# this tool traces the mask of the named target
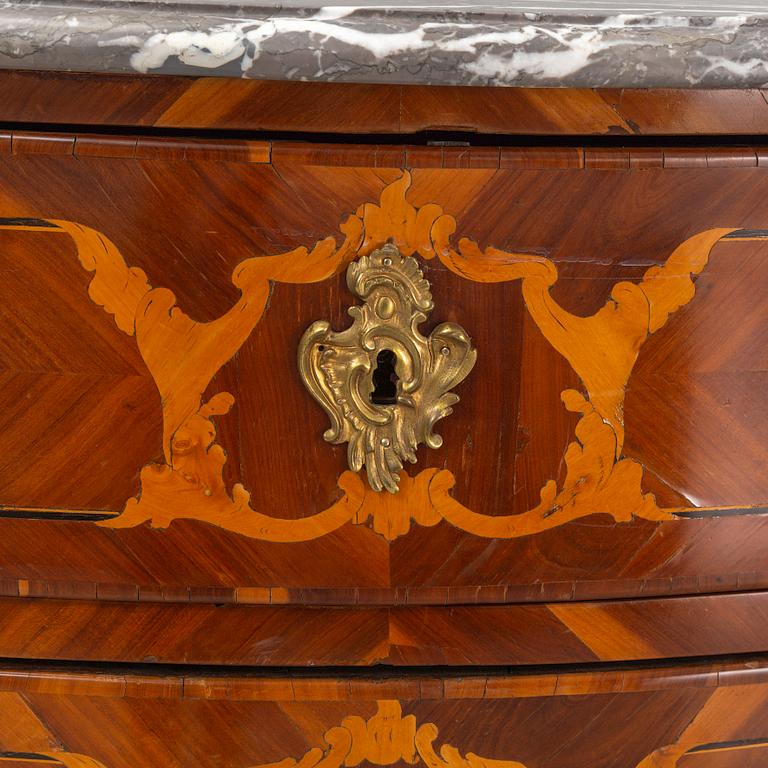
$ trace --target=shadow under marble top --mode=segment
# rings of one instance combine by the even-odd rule
[[[179,74],[317,81],[512,86],[630,87],[759,87],[768,85],[768,2],[743,2],[739,0],[633,0],[552,0],[533,6],[523,2],[490,3],[471,0],[421,0],[415,4],[368,1],[323,3],[294,0],[268,3],[251,0],[100,0],[0,2],[0,68]]]

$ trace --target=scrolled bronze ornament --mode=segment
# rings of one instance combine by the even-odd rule
[[[449,390],[464,380],[474,366],[477,354],[465,329],[454,323],[439,324],[427,338],[417,328],[434,308],[430,287],[414,257],[403,257],[394,245],[388,244],[350,264],[346,272],[347,286],[364,304],[348,308],[354,324],[342,332],[333,331],[327,320],[314,322],[303,335],[297,352],[301,380],[330,417],[331,426],[324,434],[324,440],[334,444],[348,443],[348,465],[355,473],[365,465],[370,486],[377,491],[384,489],[396,494],[404,462],[416,463],[416,449],[421,442],[432,448],[440,448],[443,439],[432,431],[436,422],[450,414],[459,397]]]

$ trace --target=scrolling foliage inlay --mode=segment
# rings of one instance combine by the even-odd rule
[[[558,277],[555,263],[542,256],[479,247],[474,241],[462,237],[454,247],[455,219],[433,202],[416,209],[405,197],[412,180],[407,172],[382,191],[380,204],[365,203],[342,223],[343,244],[328,236],[310,250],[302,247],[283,254],[250,258],[237,265],[232,278],[242,297],[228,312],[210,323],[196,322],[180,309],[171,290],[151,286],[144,271],[127,266],[117,247],[98,231],[67,220],[0,219],[0,228],[67,234],[74,240],[82,267],[95,273],[88,290],[92,300],[112,315],[120,331],[133,336],[158,388],[162,403],[164,463],[145,466],[141,472],[141,491],[118,517],[96,523],[111,527],[132,527],[148,521],[154,527],[165,528],[176,518],[198,519],[256,539],[277,542],[296,542],[319,538],[349,522],[360,525],[372,518],[374,530],[390,541],[408,532],[412,522],[429,527],[443,520],[471,534],[493,538],[510,538],[537,533],[592,514],[608,514],[621,523],[637,517],[653,520],[670,519],[675,511],[658,508],[654,496],[641,491],[642,465],[622,455],[624,436],[623,407],[626,385],[643,343],[696,294],[693,278],[705,268],[711,249],[719,241],[766,239],[767,233],[720,228],[706,230],[684,241],[662,265],[648,269],[639,283],[617,282],[606,305],[590,317],[575,316],[562,308],[549,294]],[[581,415],[565,455],[567,471],[561,488],[551,479],[541,489],[539,505],[521,514],[492,516],[468,509],[449,493],[456,482],[450,470],[426,469],[413,478],[401,472],[398,495],[381,497],[353,471],[344,471],[337,482],[344,495],[329,508],[300,519],[283,519],[252,508],[247,490],[237,482],[229,493],[221,476],[226,455],[217,442],[213,418],[227,414],[236,401],[230,393],[220,392],[205,403],[201,397],[213,378],[253,332],[266,309],[271,282],[306,283],[322,281],[344,270],[353,259],[367,256],[389,244],[405,257],[437,259],[458,276],[481,283],[520,281],[526,308],[548,342],[566,359],[583,383],[584,393],[569,388],[562,393],[564,408]]]
[[[526,768],[521,762],[488,759],[469,753],[463,758],[458,749],[446,743],[436,750],[434,744],[438,736],[438,730],[434,722],[418,725],[414,715],[403,716],[400,702],[396,700],[382,700],[377,702],[377,713],[367,720],[357,716],[350,716],[343,719],[341,725],[330,729],[323,735],[328,747],[311,749],[300,759],[287,758],[278,762],[255,767],[256,768],[338,768],[342,765],[351,768],[366,762],[376,766],[392,766],[402,761],[411,765],[423,763],[429,768]]]
[[[530,763],[481,757],[469,751],[463,756],[458,748],[449,744],[434,745],[440,733],[434,722],[419,723],[413,714],[404,715],[400,700],[386,699],[377,701],[375,714],[366,719],[356,714],[343,718],[340,725],[330,727],[324,734],[324,745],[310,748],[301,758],[287,757],[277,762],[251,766],[255,768],[353,768],[360,765],[391,766],[402,763],[430,768],[534,768]],[[714,758],[718,765],[737,765],[739,755],[756,757],[762,767],[768,753],[768,738],[761,729],[766,703],[766,686],[760,683],[713,688],[694,716],[677,735],[677,741],[659,748],[638,762],[634,768],[679,768],[688,764],[687,757]],[[66,768],[106,768],[102,762],[84,755],[66,752],[23,753],[0,752],[0,760],[9,759],[32,764],[60,765]],[[748,765],[759,765],[754,760]]]

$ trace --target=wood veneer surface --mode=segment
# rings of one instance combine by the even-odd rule
[[[764,474],[763,342],[768,326],[761,302],[765,243],[720,241],[696,284],[696,296],[644,344],[626,389],[624,454],[644,467],[642,486],[662,507],[688,510],[688,517],[618,523],[603,514],[586,517],[534,535],[502,540],[474,536],[443,522],[388,541],[368,526],[347,524],[315,540],[286,544],[258,540],[200,521],[177,519],[166,529],[101,527],[89,520],[117,515],[139,490],[139,469],[162,459],[161,403],[156,387],[134,342],[86,295],[89,278],[67,237],[7,228],[2,231],[3,420],[0,501],[4,506],[1,585],[4,595],[261,603],[428,604],[556,600],[760,589],[766,585],[762,505],[768,498]],[[244,258],[279,253],[337,234],[340,220],[402,177],[402,169],[336,165],[279,146],[244,163],[195,158],[201,144],[182,145],[183,160],[158,150],[139,158],[95,156],[100,141],[70,140],[68,154],[50,154],[67,142],[24,135],[0,161],[3,216],[74,220],[108,235],[129,265],[142,268],[154,285],[171,288],[185,313],[206,322],[226,312],[238,297],[229,275]],[[576,316],[598,311],[619,279],[637,281],[649,265],[662,264],[687,236],[716,225],[753,230],[768,226],[764,170],[756,164],[748,168],[732,155],[688,153],[685,166],[635,169],[623,151],[606,152],[602,166],[415,169],[406,199],[416,207],[435,202],[456,219],[458,232],[484,245],[548,257],[560,272],[552,296]],[[461,387],[462,401],[440,427],[446,443],[440,451],[421,451],[418,467],[447,467],[457,479],[452,494],[469,508],[491,516],[521,513],[535,505],[546,480],[563,481],[563,456],[578,419],[560,403],[562,389],[580,387],[579,378],[530,319],[517,283],[471,283],[433,262],[425,263],[436,301],[435,321],[454,320],[469,329],[479,351],[477,368]],[[345,468],[344,450],[320,439],[326,418],[299,383],[294,358],[299,337],[313,320],[325,318],[342,328],[351,299],[340,275],[310,285],[275,284],[267,312],[232,360],[216,375],[206,396],[223,389],[235,395],[236,408],[216,421],[219,442],[227,452],[224,480],[247,486],[253,507],[291,521],[326,508],[339,498],[338,477]],[[696,507],[736,507],[729,513],[696,515]]]
[[[761,90],[662,90],[560,89],[402,86],[283,82],[161,76],[95,75],[58,72],[28,72],[3,70],[0,74],[0,118],[1,122],[260,131],[293,131],[346,134],[411,133],[428,130],[466,131],[487,134],[593,135],[754,135],[767,133],[768,105]]]
[[[292,676],[253,678],[137,674],[0,670],[0,742],[3,764],[118,768],[157,765],[246,768],[280,761],[288,766],[306,754],[305,765],[362,754],[367,764],[390,765],[402,760],[448,767],[495,759],[497,767],[578,766],[646,768],[663,765],[726,766],[760,766],[765,756],[764,716],[768,692],[762,663],[746,664],[670,667],[661,674],[651,668],[596,676],[591,672],[458,678],[430,675],[382,680],[342,677],[336,680]]]

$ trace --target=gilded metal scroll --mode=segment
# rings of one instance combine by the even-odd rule
[[[355,473],[365,465],[370,486],[377,491],[384,489],[396,494],[404,462],[416,463],[416,449],[421,442],[432,448],[440,448],[443,439],[432,431],[436,422],[450,414],[459,397],[450,390],[468,376],[477,358],[466,330],[454,323],[441,323],[425,338],[418,329],[434,307],[429,285],[413,256],[404,258],[391,242],[349,264],[346,277],[349,290],[366,303],[348,309],[354,323],[346,331],[334,332],[327,321],[317,321],[308,328],[299,344],[298,361],[301,377],[306,387],[327,413],[332,423],[323,438],[332,444],[348,443],[348,465]]]

